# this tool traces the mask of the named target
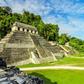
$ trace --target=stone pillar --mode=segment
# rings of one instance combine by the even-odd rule
[[[25,32],[27,32],[27,29],[24,29]]]
[[[20,28],[20,31],[23,31],[23,28]]]
[[[35,34],[35,30],[34,29],[32,33]]]
[[[38,31],[36,31],[36,34],[38,34]]]
[[[29,33],[31,33],[31,30],[29,30]]]
[[[13,26],[12,29],[12,31],[17,31],[18,29],[18,27],[17,26]]]

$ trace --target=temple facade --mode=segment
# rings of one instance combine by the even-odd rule
[[[40,63],[50,62],[55,61],[59,58],[62,58],[63,57],[63,53],[61,48],[60,47],[56,45],[52,45],[42,37],[39,35],[37,29],[34,27],[23,23],[17,22],[15,22],[12,27],[11,30],[11,32],[4,37],[0,42],[0,57],[4,58],[7,62],[9,64],[17,65],[21,65],[31,63],[37,64]]]

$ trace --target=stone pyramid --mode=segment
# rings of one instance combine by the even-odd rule
[[[61,51],[63,50],[58,46],[54,46],[49,43],[44,38],[39,35],[37,29],[35,27],[25,24],[19,22],[15,22],[12,27],[11,30],[11,32],[4,37],[0,42],[0,57],[4,58],[7,62],[8,64],[21,65],[31,63],[37,64],[40,63],[49,62],[56,61],[58,58],[63,56],[63,53]]]

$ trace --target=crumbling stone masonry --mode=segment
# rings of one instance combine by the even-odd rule
[[[0,42],[0,57],[2,57],[6,60],[8,64],[13,64],[17,65],[16,64],[20,65],[25,64],[32,63],[39,64],[37,63],[49,62],[56,61],[59,55],[59,57],[62,57],[63,55],[64,54],[60,52],[62,51],[59,46],[54,46],[50,44],[42,37],[38,35],[38,32],[36,28],[32,26],[17,22],[15,22],[12,27],[11,29],[12,31],[3,38]]]

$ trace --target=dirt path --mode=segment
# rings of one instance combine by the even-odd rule
[[[71,66],[46,66],[44,67],[38,67],[26,68],[21,68],[19,69],[23,71],[36,70],[47,70],[45,69],[53,70],[51,69],[58,70],[62,69],[65,70],[84,70],[84,67]]]

